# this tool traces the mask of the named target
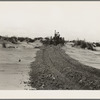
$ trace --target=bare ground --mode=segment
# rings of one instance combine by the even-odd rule
[[[100,88],[100,69],[98,69],[88,66],[84,65],[80,63],[76,60],[72,59],[69,55],[65,54],[65,52],[58,46],[43,46],[40,51],[37,52],[37,56],[35,62],[31,63],[30,81],[31,81],[30,83],[32,87],[37,89],[38,90],[99,90]]]
[[[100,69],[100,47],[95,47],[96,51],[89,50],[87,49],[83,49],[79,47],[72,47],[70,43],[66,43],[65,46],[62,47],[62,48],[65,52],[67,54],[74,59],[78,60],[79,62],[85,65],[87,65],[95,68]]]
[[[13,46],[17,48],[2,48],[1,44],[0,47],[0,90],[27,90],[34,89],[30,87],[28,83],[29,79],[30,65],[31,62],[35,60],[36,52],[40,49],[38,49],[34,47],[41,46],[41,43],[37,41],[36,42],[27,44],[26,42],[23,42],[19,44],[15,44],[7,43],[7,46]],[[19,59],[21,59],[21,62],[19,62]]]

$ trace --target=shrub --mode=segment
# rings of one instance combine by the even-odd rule
[[[42,41],[43,44],[50,45],[58,45],[59,44],[64,45],[65,41],[63,37],[62,36],[61,38],[59,33],[55,33],[53,37],[51,35],[50,39],[49,37],[47,37],[43,40]]]
[[[100,43],[96,42],[96,46],[100,47]]]
[[[87,43],[85,41],[81,41],[81,48],[85,48],[84,49],[87,47]]]
[[[87,49],[94,50],[94,49],[91,43],[87,43]]]
[[[21,42],[25,41],[25,38],[23,37],[18,37],[18,40]]]
[[[3,42],[2,45],[3,48],[6,48],[6,43]]]
[[[17,44],[18,40],[18,38],[14,36],[13,37],[9,37],[8,40],[10,42],[14,44]]]
[[[75,42],[74,40],[74,45],[72,46],[79,46],[84,49],[86,48],[90,50],[95,50],[92,43],[86,42],[84,41],[86,40],[76,40]]]

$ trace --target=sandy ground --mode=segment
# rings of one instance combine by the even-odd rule
[[[37,47],[43,45],[38,41],[37,41],[34,43],[28,44],[25,42],[22,43],[17,45],[12,45],[17,47],[15,48],[2,48],[0,45],[0,89],[3,90],[27,90],[31,89],[44,90],[96,90],[100,89],[100,70],[96,68],[99,68],[99,61],[100,61],[98,56],[99,54],[99,47],[97,51],[84,50],[70,47],[70,45],[66,46],[63,47],[63,51],[60,46],[43,46],[39,49],[34,47]],[[90,67],[91,62],[88,61],[91,61],[96,65],[94,69],[93,67]],[[94,57],[96,59],[95,64],[93,61]],[[21,58],[21,62],[17,61]],[[10,43],[8,46],[11,45]],[[37,57],[36,55],[37,52]],[[85,64],[80,64],[83,63]],[[89,63],[89,66],[86,65],[88,65]],[[66,54],[65,52],[66,50]]]
[[[59,47],[61,46],[44,46],[37,52],[36,61],[31,64],[30,81],[31,86],[36,88],[38,90],[95,90],[100,89],[100,70],[92,67],[87,66],[82,64],[76,60],[73,59],[68,55]]]
[[[40,42],[36,41],[38,42],[28,44],[24,42],[20,44],[16,45],[18,44],[14,45],[13,44],[11,45],[18,47],[16,48],[2,48],[0,45],[0,90],[21,90],[34,89],[36,88],[30,88],[32,87],[28,85],[29,79],[30,65],[32,61],[33,63],[34,59],[35,61],[36,53],[39,49],[33,48],[38,45],[38,46],[41,45]],[[21,59],[21,62],[19,62],[19,59]],[[7,44],[10,45],[12,44]]]
[[[65,49],[66,54],[71,55],[69,56],[77,60],[83,64],[94,67],[100,69],[100,47],[96,47],[96,50],[98,51],[93,51],[85,49],[78,48],[76,47],[72,47],[69,42],[69,44],[68,44],[68,42],[63,48],[64,51]]]

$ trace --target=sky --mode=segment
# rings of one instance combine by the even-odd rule
[[[35,37],[40,37],[53,36],[54,34],[54,30],[55,30],[60,33],[60,35],[66,39],[67,40],[81,39],[85,39],[87,41],[99,41],[100,43],[100,1],[19,1],[4,1],[6,2],[0,1],[0,35],[5,36],[21,36],[34,38]]]

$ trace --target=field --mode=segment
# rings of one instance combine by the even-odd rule
[[[14,44],[16,45],[9,43],[8,42],[7,46],[13,46],[16,48],[2,48],[1,44],[0,46],[0,90],[22,90],[31,89],[31,87],[27,84],[29,80],[30,64],[32,62],[35,60],[36,52],[40,49],[36,49],[35,46],[41,45],[39,41],[32,43],[28,44],[25,42],[23,42],[19,44]],[[19,59],[21,59],[21,62],[19,62]]]
[[[21,42],[17,44],[9,43],[7,43],[6,48],[2,48],[2,46],[0,43],[0,90],[100,90],[100,67],[99,69],[100,63],[100,56],[99,58],[100,53],[100,49],[98,48],[97,47],[97,51],[92,51],[90,50],[73,47],[71,47],[71,44],[65,44],[64,46],[58,45],[57,46],[51,45],[43,45],[38,40],[32,43],[22,42]]]

